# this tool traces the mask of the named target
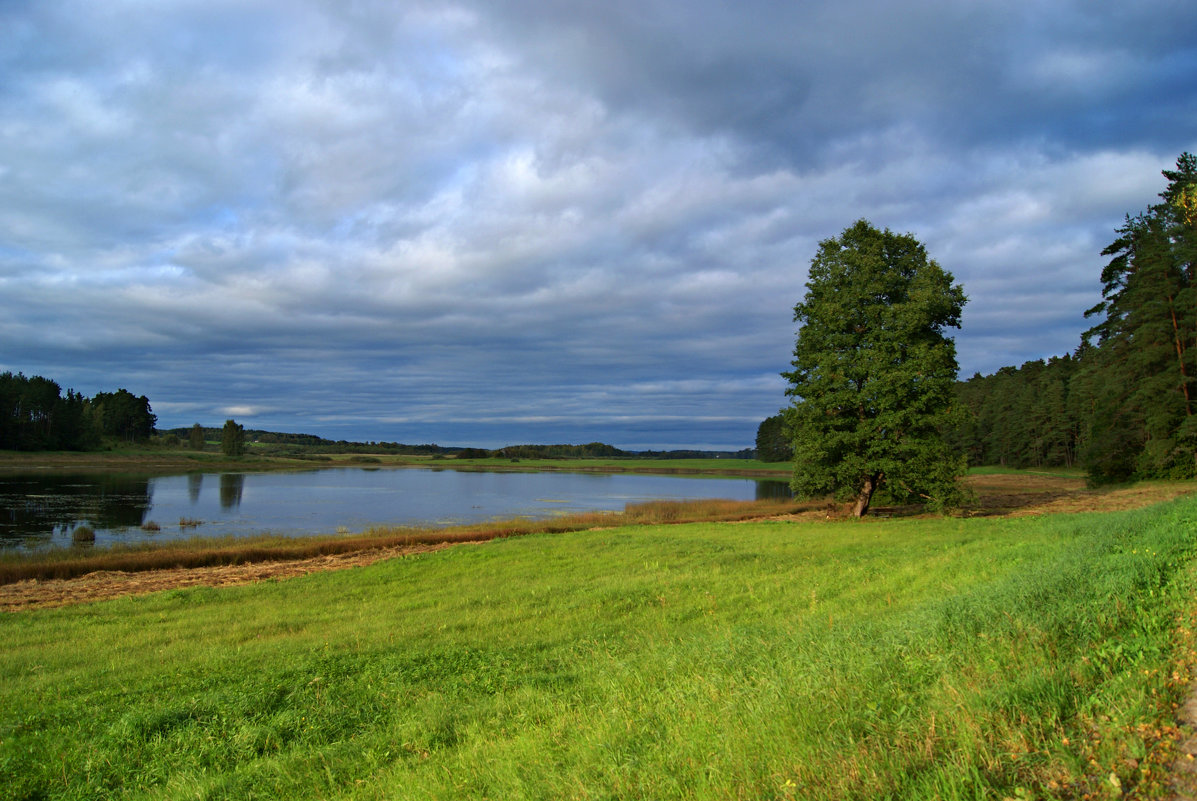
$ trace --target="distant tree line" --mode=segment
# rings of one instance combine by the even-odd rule
[[[606,459],[625,458],[648,459],[683,459],[718,458],[751,459],[754,455],[752,448],[738,451],[660,450],[630,451],[599,442],[577,445],[564,444],[507,446],[497,449],[464,448],[455,452],[456,458],[560,459]]]
[[[342,440],[330,440],[315,435],[278,432],[241,428],[240,435],[241,441],[256,443],[255,452],[275,455],[337,453],[361,453],[365,454],[386,453],[405,455],[442,455],[456,452],[456,449],[446,448],[433,444],[411,445],[394,442],[353,442]],[[187,443],[192,450],[201,450],[210,442],[221,443],[222,453],[225,448],[224,443],[231,435],[226,433],[228,420],[223,427],[206,427],[196,423],[192,427],[168,429],[161,433]]]
[[[1080,358],[1065,355],[1044,361],[1030,361],[1018,368],[1004,367],[988,377],[977,374],[956,386],[956,395],[961,411],[958,426],[947,433],[949,440],[966,455],[971,465],[999,465],[1018,468],[1043,467],[1071,467],[1085,462],[1089,433],[1088,419],[1095,388],[1093,371]]]
[[[629,452],[601,442],[592,442],[587,444],[573,445],[568,444],[538,445],[529,444],[504,447],[493,451],[489,455],[498,458],[539,459],[593,458],[613,458],[629,456]]]
[[[676,450],[651,450],[628,452],[632,458],[647,459],[698,459],[711,458],[734,459],[756,459],[755,450],[751,448],[746,448],[735,451],[709,451],[682,449]]]
[[[55,450],[89,450],[97,447],[106,439],[133,442],[146,440],[153,434],[156,418],[146,397],[134,395],[123,388],[113,392],[102,392],[89,399],[69,388],[64,396],[59,383],[41,376],[27,377],[21,373],[0,372],[0,449],[28,451]]]
[[[942,435],[974,465],[994,464],[1015,467],[1083,467],[1094,484],[1152,478],[1197,478],[1197,156],[1183,152],[1173,170],[1162,171],[1167,183],[1158,203],[1126,220],[1102,255],[1111,258],[1101,273],[1102,301],[1085,313],[1094,322],[1074,353],[1004,368],[989,376],[976,375],[956,385],[957,416]],[[761,459],[787,460],[781,441],[798,442],[803,434],[789,418],[779,414],[764,421],[758,430],[757,451]]]
[[[223,427],[205,427],[197,423],[192,426],[169,429],[159,432],[161,443],[173,446],[186,446],[193,450],[202,450],[215,442],[223,453],[242,452],[246,443],[254,443],[254,454],[285,456],[310,456],[322,454],[388,454],[418,456],[441,456],[461,458],[554,459],[585,458],[649,458],[672,459],[701,458],[753,458],[754,450],[726,451],[674,450],[664,451],[628,451],[600,442],[577,445],[563,444],[542,445],[528,444],[492,449],[424,444],[411,445],[396,442],[332,440],[309,434],[288,433],[244,428],[232,421],[227,420]],[[238,430],[228,427],[231,422]]]

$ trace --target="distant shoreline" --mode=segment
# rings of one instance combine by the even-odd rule
[[[240,459],[230,459],[218,453],[144,448],[125,451],[78,452],[36,452],[0,451],[0,472],[8,473],[46,470],[54,472],[110,472],[168,474],[219,471],[230,472],[265,472],[344,467],[377,468],[420,468],[507,472],[530,472],[553,471],[623,473],[786,479],[791,475],[789,463],[769,463],[736,459],[518,459],[493,458],[463,459],[387,454],[317,454],[297,456],[256,455],[251,452]]]

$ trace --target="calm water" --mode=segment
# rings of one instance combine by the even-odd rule
[[[495,473],[446,470],[337,468],[295,473],[197,474],[170,476],[22,475],[0,476],[0,549],[35,550],[70,543],[74,528],[86,522],[96,530],[96,545],[195,536],[246,536],[265,533],[296,535],[363,530],[375,525],[448,525],[522,516],[538,518],[573,512],[623,509],[626,504],[648,500],[719,498],[749,500],[788,494],[786,482],[745,479],[704,479],[676,476],[554,473]],[[161,527],[158,532],[144,531],[142,526],[152,522]],[[201,521],[197,526],[180,527],[180,520]]]

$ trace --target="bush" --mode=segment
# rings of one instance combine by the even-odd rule
[[[75,528],[72,534],[72,543],[75,545],[89,545],[94,544],[96,538],[94,529],[90,525],[82,524]]]

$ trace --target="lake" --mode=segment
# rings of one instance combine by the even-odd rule
[[[518,517],[543,518],[576,512],[619,511],[631,502],[721,498],[744,500],[789,496],[786,481],[637,474],[543,472],[490,472],[429,469],[331,468],[300,472],[270,473],[198,473],[168,476],[0,474],[0,549],[38,550],[71,544],[72,531],[84,522],[94,528],[96,546],[197,536],[249,536],[269,533],[295,536],[360,531],[379,525],[419,525],[444,526]]]

